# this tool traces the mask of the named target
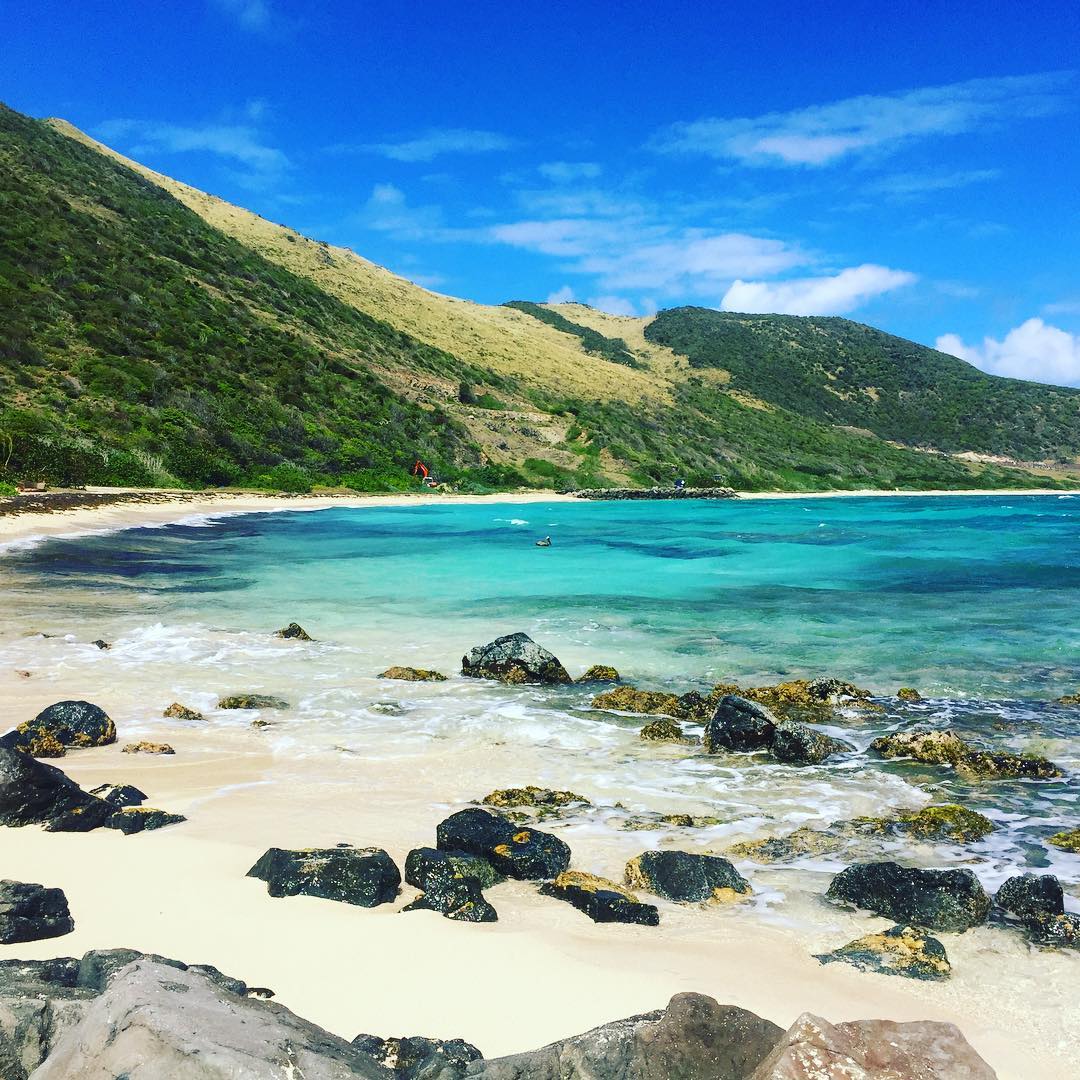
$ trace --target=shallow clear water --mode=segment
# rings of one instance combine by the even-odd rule
[[[693,843],[720,850],[730,841],[948,798],[960,798],[1002,823],[989,841],[964,849],[936,846],[917,855],[927,864],[963,861],[979,866],[988,886],[1018,865],[1053,866],[1068,882],[1080,881],[1080,858],[1045,848],[1047,834],[1080,824],[1074,770],[1080,762],[1080,710],[1050,705],[1052,698],[1080,690],[1080,497],[1005,497],[427,506],[250,515],[44,543],[0,558],[4,608],[0,668],[30,668],[38,679],[109,686],[109,708],[128,731],[153,731],[164,706],[176,698],[209,710],[220,693],[249,689],[281,694],[297,704],[271,732],[279,753],[296,756],[340,747],[366,758],[422,759],[448,742],[480,752],[495,742],[519,748],[522,768],[504,781],[579,786],[605,807],[712,814],[724,824],[694,834]],[[396,684],[373,677],[391,663],[431,667],[453,674],[468,647],[522,629],[560,656],[573,675],[595,662],[612,663],[637,686],[685,690],[727,680],[755,686],[782,678],[827,675],[848,679],[881,694],[885,714],[840,716],[835,731],[862,749],[881,731],[920,722],[961,728],[990,745],[1044,753],[1071,769],[1065,782],[967,785],[946,771],[883,763],[858,754],[818,768],[796,769],[742,756],[720,758],[639,743],[640,720],[592,711],[586,689],[509,688],[457,678],[438,685]],[[320,640],[310,645],[273,640],[268,632],[295,619]],[[617,831],[606,809],[564,826],[583,835]],[[907,707],[891,696],[899,685],[917,686],[929,700]],[[251,716],[219,713],[216,723],[247,723]],[[107,653],[87,644],[99,636],[115,643]],[[640,849],[642,836],[622,833],[628,845]],[[546,533],[553,547],[533,546]]]

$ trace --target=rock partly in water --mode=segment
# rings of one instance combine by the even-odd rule
[[[287,626],[278,630],[273,634],[277,638],[310,642],[314,640],[299,623],[291,622]]]
[[[89,793],[118,808],[140,806],[149,796],[133,785],[105,783],[91,790]]]
[[[942,943],[914,926],[898,925],[880,933],[865,935],[830,953],[816,955],[821,963],[844,962],[863,970],[924,980],[939,980],[947,978],[952,970]]]
[[[246,875],[265,881],[270,895],[276,897],[304,895],[339,901],[362,907],[372,907],[393,901],[397,896],[401,880],[400,872],[388,854],[383,849],[341,846],[333,848],[294,850],[269,848]]]
[[[506,881],[506,876],[500,872],[485,858],[460,851],[446,851],[435,848],[424,847],[411,850],[406,858],[404,879],[407,883],[421,890],[428,890],[431,874],[440,873],[448,865],[460,876],[474,878],[483,890]]]
[[[1080,853],[1080,828],[1070,830],[1062,831],[1049,837],[1047,843],[1066,851],[1074,853]]]
[[[681,724],[676,720],[666,716],[659,719],[652,721],[641,728],[639,734],[640,740],[652,742],[667,742],[685,745],[694,745],[698,740],[685,735]]]
[[[923,700],[921,694],[917,689],[909,687],[900,687],[897,691],[895,696],[900,700],[907,702],[918,702]]]
[[[854,749],[851,745],[817,731],[804,724],[789,720],[784,720],[776,724],[769,747],[770,755],[784,764],[814,765],[823,763],[826,759],[835,754],[849,752]]]
[[[194,967],[184,970],[148,959],[131,963],[113,976],[105,990],[89,1004],[81,1021],[66,1031],[34,1074],[36,1080],[69,1080],[74,1077],[123,1077],[127,1080],[235,1080],[240,1077],[302,1077],[306,1080],[385,1080],[394,1076],[357,1047],[298,1017],[279,1004],[234,994]]]
[[[779,721],[767,707],[736,695],[730,694],[722,697],[717,704],[714,714],[705,725],[703,740],[706,751],[710,753],[755,751],[769,747]]]
[[[1044,915],[1031,920],[1026,924],[1030,939],[1036,944],[1048,948],[1061,948],[1080,949],[1080,916],[1072,913],[1060,913],[1051,915]]]
[[[702,829],[722,824],[724,819],[712,816],[696,816],[685,814],[666,814],[648,813],[629,816],[620,823],[619,828],[628,831],[659,831],[670,827]]]
[[[485,645],[473,648],[462,658],[462,674],[472,677],[492,679],[511,684],[532,684],[551,685],[570,684],[572,680],[563,665],[552,653],[535,643],[527,634],[521,632],[500,637]]]
[[[833,854],[845,845],[845,837],[832,832],[814,829],[808,826],[802,826],[784,837],[770,837],[733,844],[728,850],[728,854],[766,864],[782,862],[809,855]]]
[[[483,1055],[475,1046],[461,1039],[439,1040],[419,1036],[383,1038],[360,1033],[352,1041],[352,1045],[386,1068],[396,1080],[462,1080],[470,1063],[482,1060]]]
[[[1005,913],[1024,921],[1064,913],[1064,893],[1057,876],[1026,873],[1007,879],[1000,887],[994,897],[994,905]]]
[[[531,1052],[474,1063],[466,1075],[472,1080],[669,1080],[746,1080],[783,1036],[783,1029],[739,1007],[718,1004],[713,998],[693,993],[675,994],[666,1008],[620,1020]]]
[[[819,718],[842,706],[870,707],[870,692],[846,681],[825,677],[808,680],[804,679],[792,680],[773,685],[737,691],[745,698],[756,702],[785,715],[796,717],[809,713]]]
[[[543,895],[565,901],[584,913],[595,923],[626,923],[651,926],[659,925],[659,914],[655,906],[641,902],[634,894],[618,884],[582,871],[565,871],[551,882],[541,885],[539,891]]]
[[[110,815],[104,822],[106,828],[116,829],[126,835],[155,830],[169,825],[181,823],[188,820],[182,815],[142,806],[136,807],[132,806],[118,810]]]
[[[175,750],[171,745],[164,743],[159,743],[147,741],[140,741],[140,742],[128,744],[122,748],[122,752],[129,754],[142,753],[156,755],[175,755]]]
[[[620,686],[597,695],[591,703],[592,707],[598,709],[650,715],[662,715],[671,716],[677,707],[679,699],[674,695],[661,692],[640,690],[630,686]]]
[[[808,1013],[801,1015],[768,1057],[744,1080],[914,1080],[997,1080],[997,1074],[974,1050],[954,1025],[935,1021],[900,1023],[889,1020],[862,1020],[834,1025],[818,1016]]]
[[[880,737],[871,744],[871,749],[885,758],[909,758],[925,764],[953,765],[959,773],[970,778],[1033,779],[1048,779],[1061,776],[1062,772],[1058,766],[1044,758],[1032,755],[1019,755],[1007,752],[989,752],[975,749],[953,731],[918,728]]]
[[[392,666],[380,674],[378,678],[401,681],[420,682],[446,681],[447,677],[437,671],[405,666]]]
[[[164,710],[163,715],[165,718],[176,719],[193,722],[205,722],[206,718],[200,711],[190,708],[178,702],[173,702]]]
[[[916,925],[935,930],[961,932],[985,922],[990,910],[990,899],[972,871],[968,869],[932,870],[904,867],[894,862],[854,864],[835,876],[826,894],[826,899],[833,903],[869,910],[899,923]]]
[[[625,883],[632,888],[640,888],[674,902],[727,902],[748,897],[752,891],[750,885],[726,858],[678,851],[653,851],[644,853],[628,862],[624,874]]]
[[[290,703],[284,699],[270,695],[250,693],[233,695],[220,698],[217,707],[222,710],[259,709],[278,709],[282,710],[291,708]]]
[[[488,859],[500,872],[517,879],[540,880],[552,879],[569,867],[570,849],[560,838],[533,828],[517,826],[479,807],[456,812],[437,826],[437,847],[444,851],[461,851]]]
[[[621,679],[619,672],[612,666],[600,664],[590,666],[576,681],[580,684],[595,683],[619,683]]]
[[[954,803],[927,807],[919,811],[900,815],[890,818],[859,818],[849,824],[863,832],[891,833],[907,835],[922,840],[958,843],[976,842],[993,832],[996,827],[990,819],[977,812]]]
[[[38,941],[62,936],[75,930],[65,893],[60,888],[48,888],[39,884],[2,880],[0,884],[0,944]]]
[[[0,825],[17,826],[43,823],[74,810],[82,810],[101,805],[108,805],[82,789],[59,769],[45,764],[18,750],[0,747]]]
[[[483,805],[504,809],[519,808],[531,808],[541,810],[561,809],[573,806],[591,806],[590,799],[570,791],[547,789],[532,785],[521,788],[498,789],[479,800]]]
[[[1075,694],[1063,696],[1057,699],[1055,703],[1059,705],[1071,707],[1080,705],[1080,692]]]
[[[20,749],[36,757],[61,757],[68,748],[81,748],[107,745],[116,742],[116,729],[112,719],[99,707],[83,700],[66,700],[55,703],[38,714],[34,719],[23,723],[3,737],[0,744],[9,748]]]

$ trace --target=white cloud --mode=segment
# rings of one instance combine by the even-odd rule
[[[602,295],[588,299],[588,305],[596,309],[613,315],[636,316],[638,312],[634,304],[628,299],[615,295]]]
[[[937,349],[962,359],[991,374],[1070,386],[1080,385],[1080,336],[1049,325],[1038,318],[1031,318],[1008,332],[1002,341],[986,336],[980,345],[967,345],[956,333],[939,336],[935,344]]]
[[[960,171],[947,174],[928,174],[906,173],[884,178],[871,185],[869,190],[900,198],[912,198],[924,194],[962,187],[995,179],[1001,174],[999,169],[984,169],[982,170]]]
[[[450,128],[446,129],[431,129],[413,138],[401,141],[362,145],[358,147],[346,144],[340,144],[332,149],[338,152],[361,151],[377,154],[402,162],[428,162],[442,155],[450,153],[482,153],[509,149],[516,145],[516,141],[500,133],[482,130]]]
[[[1024,119],[1047,115],[1063,107],[1073,73],[1053,72],[1042,74],[982,79],[885,95],[866,95],[790,111],[736,118],[715,117],[675,124],[653,138],[652,147],[662,152],[692,153],[754,165],[821,166],[857,152],[890,149],[909,141],[976,130],[1010,119]]]
[[[254,186],[265,186],[274,181],[289,167],[289,159],[283,151],[266,143],[253,123],[212,122],[188,125],[132,119],[113,119],[99,125],[94,133],[107,143],[121,145],[134,157],[155,153],[180,153],[203,152],[215,155],[245,168],[237,178]],[[265,103],[255,101],[244,107],[243,114],[249,118],[261,117],[265,111]]]
[[[753,313],[779,313],[795,315],[834,315],[848,313],[866,301],[891,290],[913,283],[917,279],[914,274],[871,264],[848,268],[832,276],[812,277],[771,282],[736,280],[724,295],[720,305],[723,310]]]
[[[584,179],[592,179],[598,177],[602,171],[600,164],[593,162],[576,162],[557,161],[540,164],[537,170],[546,178],[556,183],[564,183]]]
[[[266,0],[214,0],[216,6],[232,17],[245,29],[260,31],[268,29],[273,17],[272,9]]]
[[[549,304],[560,304],[575,302],[575,293],[572,287],[568,285],[563,285],[562,287],[549,294],[546,301]]]

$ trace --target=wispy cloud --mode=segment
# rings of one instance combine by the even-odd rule
[[[879,179],[867,187],[869,191],[895,197],[899,199],[908,199],[993,180],[1000,176],[1000,169],[983,169],[937,174],[903,173]]]
[[[577,162],[555,161],[544,163],[538,166],[538,172],[547,179],[555,183],[566,183],[586,179],[593,179],[601,175],[602,167],[599,163],[591,162]]]
[[[571,286],[567,284],[554,291],[547,296],[546,302],[550,304],[561,304],[574,302],[576,298],[574,290]]]
[[[275,16],[268,0],[212,0],[214,6],[221,10],[236,21],[244,29],[255,31],[264,31],[270,28]]]
[[[962,359],[991,374],[1069,386],[1080,385],[1080,337],[1045,323],[1041,318],[1031,318],[1008,332],[1001,341],[988,336],[979,344],[966,344],[956,333],[939,336],[935,344],[937,349]]]
[[[369,153],[408,163],[429,162],[443,155],[484,153],[507,150],[517,145],[517,141],[503,134],[491,131],[459,128],[430,129],[412,138],[391,142],[358,144],[340,143],[329,148],[334,153]]]
[[[863,265],[845,269],[831,276],[809,277],[771,282],[735,280],[724,295],[720,305],[723,310],[753,313],[779,313],[795,315],[836,315],[849,313],[865,302],[892,290],[914,283],[916,276],[911,273],[872,264]]]
[[[963,133],[1007,121],[1045,116],[1064,107],[1071,94],[1073,72],[1052,72],[1032,75],[980,79],[943,86],[916,89],[888,95],[865,95],[787,112],[773,112],[754,117],[716,117],[677,123],[656,135],[650,145],[659,152],[694,154],[751,165],[822,166],[857,153],[888,150],[915,140]]]
[[[221,121],[187,124],[121,118],[104,121],[93,132],[106,143],[122,148],[136,158],[156,153],[179,154],[200,152],[215,155],[234,166],[241,166],[234,173],[236,178],[249,186],[264,188],[276,182],[289,167],[289,159],[283,151],[267,143],[255,123]],[[263,102],[251,102],[241,112],[249,120],[261,119],[266,109]]]

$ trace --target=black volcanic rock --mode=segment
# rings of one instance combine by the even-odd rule
[[[444,851],[461,851],[487,859],[498,870],[508,876],[520,879],[541,880],[554,878],[569,866],[570,848],[560,838],[530,827],[516,826],[500,817],[478,807],[456,812],[437,826],[437,848]]]
[[[542,684],[555,685],[572,683],[572,679],[557,657],[531,639],[527,634],[519,632],[501,637],[485,645],[473,648],[462,658],[462,673],[467,676],[492,679],[511,684]]]
[[[294,850],[271,848],[256,862],[247,875],[267,882],[269,895],[276,897],[305,895],[340,901],[362,907],[372,907],[393,901],[397,896],[401,880],[399,870],[386,852],[378,848],[358,848],[342,846],[333,848]]]

